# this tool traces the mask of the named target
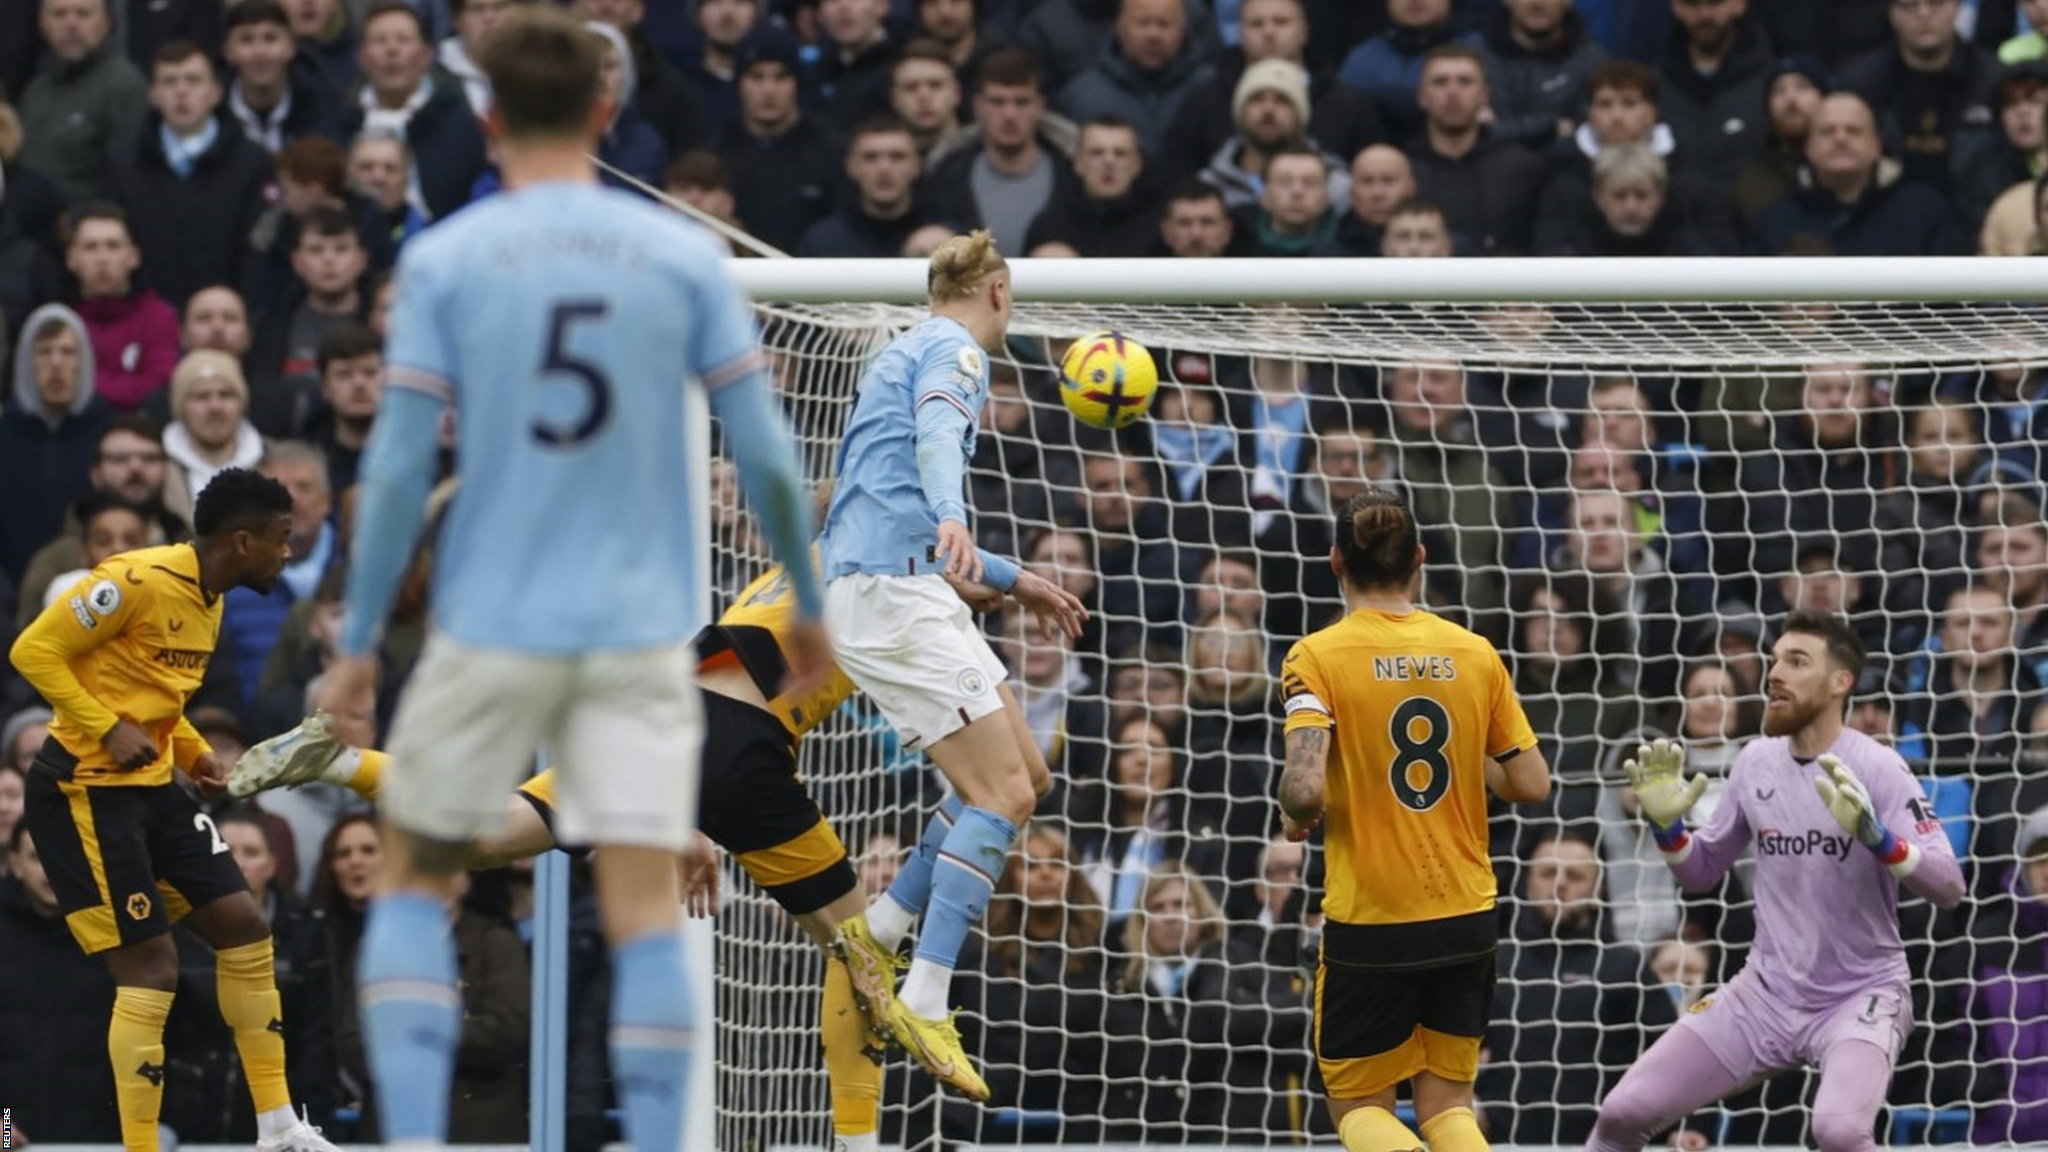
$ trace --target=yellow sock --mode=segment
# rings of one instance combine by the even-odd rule
[[[292,1103],[288,1084],[279,994],[276,990],[272,941],[267,938],[258,942],[221,950],[217,954],[217,993],[222,1017],[233,1034],[257,1114],[288,1106]]]
[[[347,787],[366,799],[375,800],[381,788],[381,778],[390,758],[385,752],[368,749],[362,749],[357,752],[359,758],[354,774],[347,782]]]
[[[839,958],[828,957],[820,1010],[820,1029],[828,1075],[834,1131],[837,1136],[855,1136],[875,1133],[878,1128],[884,1045],[871,1031],[854,997],[850,975]]]
[[[1480,1129],[1472,1109],[1468,1107],[1446,1109],[1421,1125],[1423,1135],[1428,1144],[1430,1152],[1490,1152],[1490,1146]]]
[[[1354,1108],[1345,1115],[1339,1127],[1343,1146],[1347,1152],[1410,1152],[1421,1147],[1423,1141],[1390,1111],[1374,1106]]]
[[[108,1035],[108,1050],[112,1067],[124,1148],[129,1152],[157,1152],[165,1058],[162,1033],[175,995],[170,992],[121,985],[116,990]]]

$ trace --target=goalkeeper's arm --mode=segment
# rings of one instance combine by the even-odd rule
[[[1738,802],[1720,803],[1706,826],[1695,832],[1686,825],[1685,818],[1707,787],[1705,776],[1684,779],[1682,745],[1662,739],[1638,748],[1637,757],[1624,762],[1624,771],[1635,790],[1640,811],[1680,885],[1690,891],[1702,891],[1718,883],[1746,847],[1751,834]]]
[[[1960,903],[1965,887],[1960,868],[1938,823],[1915,786],[1913,790],[1924,811],[1924,817],[1911,826],[1920,843],[1897,834],[1879,815],[1870,792],[1841,758],[1831,753],[1819,757],[1815,788],[1837,823],[1864,845],[1903,886],[1945,910]],[[1909,805],[1894,805],[1894,814],[1903,825],[1915,816]]]

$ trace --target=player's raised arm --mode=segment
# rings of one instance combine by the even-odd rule
[[[1694,832],[1684,821],[1707,787],[1705,776],[1684,779],[1683,745],[1662,739],[1638,748],[1636,757],[1624,762],[1623,769],[1636,793],[1640,812],[1652,829],[1653,837],[1680,884],[1689,891],[1705,890],[1717,883],[1749,844],[1750,830],[1737,802],[1720,804],[1704,828]]]
[[[1506,803],[1541,803],[1549,797],[1552,785],[1550,768],[1515,692],[1512,676],[1496,652],[1489,664],[1492,686],[1487,739],[1488,756],[1483,771],[1488,789]]]
[[[1873,799],[1872,791],[1841,758],[1831,753],[1821,756],[1816,763],[1815,789],[1835,820],[1877,858],[1904,887],[1943,909],[1952,908],[1963,899],[1965,884],[1948,839],[1919,785],[1900,762],[1880,778],[1881,799]]]
[[[934,254],[928,281],[935,315],[954,314],[976,343],[935,342],[923,350],[910,386],[915,423],[915,463],[925,503],[937,521],[938,551],[947,575],[982,580],[985,555],[976,549],[968,521],[965,486],[970,441],[987,379],[987,350],[1000,346],[1010,312],[1009,277],[990,274],[1003,263],[988,232],[977,232]]]

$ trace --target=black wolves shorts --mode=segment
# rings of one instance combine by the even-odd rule
[[[1319,967],[1315,1000],[1315,1041],[1320,1067],[1331,1099],[1367,1098],[1427,1070],[1450,1081],[1471,1082],[1476,1078],[1479,1051],[1492,1007],[1496,978],[1496,956],[1490,951],[1482,956],[1407,969],[1369,969],[1325,960]]]
[[[798,774],[795,741],[774,714],[717,693],[703,692],[706,739],[700,780],[699,829],[733,855],[760,886],[793,916],[814,912],[856,887],[858,881],[841,840],[825,819]],[[551,797],[530,782],[520,792],[552,827]]]
[[[67,923],[84,952],[91,954],[157,937],[194,908],[248,889],[240,870],[210,817],[175,782],[148,786],[84,785],[71,780],[76,758],[51,739],[36,756],[27,780],[24,817]]]

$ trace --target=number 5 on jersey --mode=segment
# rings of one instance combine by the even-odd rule
[[[536,418],[531,431],[540,443],[555,447],[574,447],[594,437],[607,421],[611,407],[611,381],[597,366],[574,355],[568,347],[571,326],[583,321],[599,321],[607,316],[611,304],[599,298],[557,301],[550,312],[548,343],[542,368],[545,373],[568,377],[586,392],[585,410],[581,419],[568,426]]]

